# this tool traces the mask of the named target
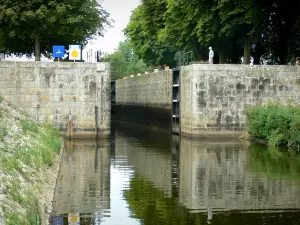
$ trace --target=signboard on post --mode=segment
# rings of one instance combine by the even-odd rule
[[[5,59],[5,53],[1,52],[0,53],[0,60]]]
[[[69,45],[69,60],[81,60],[81,45]]]
[[[53,46],[53,57],[62,58],[63,58],[65,53],[65,49],[64,46]]]

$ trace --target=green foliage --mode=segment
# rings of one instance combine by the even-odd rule
[[[124,41],[126,42],[120,42],[118,48],[114,53],[106,55],[103,60],[112,63],[112,79],[115,80],[121,78],[126,75],[141,73],[145,72],[148,68],[145,63],[141,60],[138,60],[138,59],[130,45],[128,41]]]
[[[300,115],[300,108],[291,105],[287,106],[276,104],[270,104],[260,107],[251,107],[247,112],[247,116],[248,132],[250,136],[255,139],[262,139],[267,140],[270,144],[275,145],[283,145],[287,146],[298,145],[300,144],[300,125],[299,121]]]
[[[32,121],[24,121],[19,122],[22,126],[23,132],[31,132],[30,135],[35,138],[37,142],[33,145],[30,143],[25,143],[22,148],[14,149],[12,154],[8,157],[4,157],[0,155],[0,160],[2,163],[3,170],[8,173],[16,171],[25,175],[24,169],[24,165],[32,167],[38,170],[46,166],[52,166],[55,156],[59,152],[61,145],[61,140],[59,132],[50,125],[48,124],[40,124],[36,122]]]
[[[20,123],[21,126],[23,131],[26,132],[30,132],[37,133],[39,128],[40,123],[39,125],[37,122],[33,121],[25,120],[21,120]]]
[[[289,144],[292,145],[299,145],[300,141],[300,115],[296,114],[293,118],[290,124],[290,135]]]
[[[3,141],[5,136],[7,135],[7,128],[5,127],[0,127],[0,141]]]
[[[11,212],[7,211],[9,212],[5,212],[6,217],[5,218],[5,224],[10,225],[25,225],[26,223],[28,224],[26,220],[27,219],[23,217],[25,216],[20,214],[20,213],[15,212]]]
[[[219,58],[220,63],[238,63],[243,53],[249,59],[251,52],[258,64],[261,57],[273,64],[290,62],[293,57],[300,54],[300,34],[299,30],[300,24],[300,2],[297,0],[292,0],[287,4],[278,0],[273,1],[265,0],[258,3],[252,0],[211,1],[207,0],[192,0],[188,1],[180,0],[143,0],[141,4],[134,10],[129,23],[125,29],[125,33],[138,57],[142,59],[148,64],[152,65],[159,64],[167,64],[171,66],[174,64],[174,53],[180,51],[193,51],[196,60],[207,60],[208,46],[213,46],[216,53],[216,59]]]
[[[0,104],[4,99],[1,95],[0,98]]]
[[[159,39],[158,36],[160,30],[163,29],[165,22],[165,16],[164,14],[166,10],[167,4],[165,0],[151,0],[147,1],[143,1],[134,11],[132,15],[129,23],[124,31],[127,37],[128,37],[136,55],[141,59],[148,65],[159,65],[166,64],[170,66],[175,65],[174,56],[175,52],[170,47],[171,45],[164,42]]]
[[[12,147],[4,146],[4,148],[0,148],[0,160],[1,170],[11,179],[4,181],[4,193],[8,196],[16,203],[26,210],[24,211],[13,212],[10,210],[6,209],[5,214],[5,220],[6,224],[18,224],[22,225],[41,224],[41,213],[36,195],[36,188],[33,186],[26,186],[22,183],[26,179],[31,179],[34,172],[53,165],[54,159],[61,147],[61,142],[62,140],[59,131],[49,124],[45,123],[39,123],[31,120],[21,119],[20,124],[21,132],[19,133],[20,137],[14,137],[22,140],[19,145]],[[6,126],[0,122],[0,130]],[[24,179],[19,179],[21,175]]]
[[[5,187],[5,192],[11,196],[13,201],[25,207],[25,213],[7,212],[5,214],[5,220],[6,224],[16,225],[18,224],[27,225],[37,224],[37,225],[41,224],[41,213],[38,205],[38,201],[34,194],[34,192],[28,188],[24,190],[21,185],[21,181],[17,179],[13,181]]]
[[[0,49],[1,49],[11,54],[32,56],[33,53],[39,54],[39,51],[45,55],[50,56],[52,45],[57,44],[66,45],[74,43],[86,44],[88,40],[92,38],[96,35],[102,35],[104,30],[104,25],[109,24],[108,13],[104,10],[99,2],[95,0],[75,0],[71,1],[67,0],[60,1],[56,0],[47,1],[39,0],[0,0]]]
[[[7,110],[2,108],[0,108],[0,142],[4,140],[4,138],[7,134],[7,127],[2,124],[2,120],[5,115],[7,112]]]

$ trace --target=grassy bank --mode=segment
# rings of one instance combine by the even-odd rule
[[[288,105],[286,106],[278,104],[269,104],[264,106],[258,106],[249,108],[247,112],[247,121],[248,131],[250,138],[255,139],[264,140],[272,145],[277,146],[287,146],[287,147],[300,145],[300,108],[296,106]]]
[[[5,199],[0,203],[4,214],[4,220],[6,225],[15,225],[20,224],[24,225],[31,224],[42,224],[42,217],[45,211],[41,207],[39,196],[43,190],[43,185],[46,181],[44,172],[48,168],[52,166],[61,147],[62,140],[58,131],[48,124],[42,124],[35,121],[17,109],[11,106],[2,100],[0,103],[0,170],[2,171],[0,192],[4,193]]]

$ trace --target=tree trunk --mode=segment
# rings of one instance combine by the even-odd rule
[[[40,44],[40,37],[38,34],[35,39],[35,61],[41,61],[41,57]]]
[[[197,60],[195,61],[200,60],[201,60],[201,56],[199,46],[198,48],[198,44],[195,38],[193,38],[193,43],[195,51],[197,54],[197,58],[196,56]]]
[[[243,63],[246,64],[250,64],[250,60],[251,48],[251,43],[250,38],[246,37],[244,45],[244,58]]]

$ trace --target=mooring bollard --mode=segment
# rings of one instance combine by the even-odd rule
[[[67,131],[67,135],[69,139],[73,136],[73,132],[72,121],[72,116],[71,112],[68,116],[68,122]]]

